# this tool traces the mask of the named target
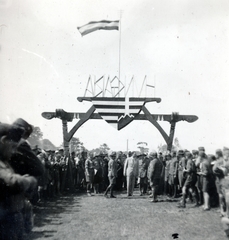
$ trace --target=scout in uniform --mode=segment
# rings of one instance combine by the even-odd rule
[[[221,216],[224,216],[226,211],[226,202],[224,194],[223,186],[223,182],[226,175],[227,175],[228,167],[224,158],[222,150],[218,149],[217,151],[216,149],[216,161],[213,167],[213,174],[214,174],[216,178],[216,182],[215,180],[217,190],[219,197],[220,208]]]
[[[178,160],[179,158],[178,167],[178,174],[179,186],[181,190],[183,186],[185,181],[185,177],[184,170],[186,167],[186,165],[187,161],[185,157],[184,152],[183,150],[179,150],[178,153]]]
[[[88,196],[92,196],[91,194],[91,190],[94,179],[94,167],[93,158],[93,154],[94,153],[90,152],[88,157],[85,162],[85,172],[87,187],[87,192]]]
[[[170,163],[169,172],[169,183],[171,190],[171,194],[173,198],[176,198],[177,196],[177,184],[178,180],[177,182],[178,165],[178,161],[176,156],[176,152],[174,151],[172,154],[172,158]]]
[[[148,166],[149,164],[145,154],[141,153],[138,153],[139,165],[139,171],[138,175],[140,188],[140,194],[141,196],[147,193],[147,185],[148,181],[147,176]]]
[[[191,153],[187,153],[187,159],[188,159],[187,163],[187,167],[183,171],[187,173],[186,179],[184,185],[182,189],[182,199],[179,205],[177,206],[180,208],[185,208],[186,206],[186,194],[189,190],[190,191],[196,201],[195,205],[193,206],[195,207],[199,206],[198,202],[199,202],[198,194],[196,186],[197,176],[196,168],[195,164],[192,160],[192,155]]]
[[[148,172],[148,178],[150,182],[150,186],[152,191],[152,198],[153,198],[152,202],[158,202],[157,196],[158,192],[158,190],[160,182],[161,175],[163,167],[163,165],[161,161],[157,158],[157,153],[155,152],[151,152],[153,153],[150,153],[149,157],[151,161],[149,165]]]
[[[205,156],[206,156],[205,153],[205,148],[203,147],[199,147],[198,150],[199,154],[195,162],[196,168],[197,168],[197,172],[201,172],[201,166]],[[200,201],[200,205],[203,205],[204,201],[203,196],[203,190],[202,192],[203,186],[203,176],[201,175],[197,175],[197,179],[196,188],[197,186]]]
[[[109,189],[110,191],[110,198],[116,198],[113,194],[113,190],[116,183],[117,171],[116,156],[116,152],[112,152],[109,159],[108,166],[108,171],[109,185],[106,190],[104,196],[106,197],[108,193]]]

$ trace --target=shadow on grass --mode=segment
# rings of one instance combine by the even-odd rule
[[[69,195],[71,194],[64,196],[46,202],[42,202],[34,206],[34,216],[35,214],[34,223],[34,230],[29,234],[28,239],[34,240],[37,239],[45,237],[46,238],[51,237],[58,231],[56,230],[49,230],[50,226],[57,226],[63,224],[62,219],[62,217],[58,216],[62,213],[67,214],[72,214],[73,210],[75,212],[79,212],[81,207],[82,206],[78,203],[81,199],[82,198],[78,195]]]

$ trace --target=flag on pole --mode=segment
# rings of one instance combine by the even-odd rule
[[[78,29],[81,35],[83,36],[89,33],[99,30],[119,30],[119,20],[115,21],[111,21],[103,20],[101,21],[96,21],[90,22],[87,24],[80,27],[78,27]]]

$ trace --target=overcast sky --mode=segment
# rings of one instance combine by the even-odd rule
[[[217,148],[229,145],[229,97],[229,0],[159,0],[122,0],[118,1],[92,0],[67,0],[63,1],[47,0],[1,0],[0,6],[0,121],[12,123],[17,117],[22,117],[32,124],[41,128],[44,134],[44,138],[49,138],[56,146],[60,145],[62,138],[62,128],[60,119],[48,120],[41,117],[41,113],[45,111],[54,111],[58,108],[62,108],[66,111],[83,112],[90,108],[91,103],[81,103],[77,101],[77,96],[83,96],[89,74],[98,77],[103,75],[118,76],[119,31],[98,31],[82,37],[76,28],[91,21],[108,20],[118,20],[122,11],[121,26],[121,81],[134,75],[137,82],[141,82],[146,74],[149,82],[156,83],[156,96],[162,98],[162,103],[147,103],[147,108],[153,113],[167,113],[178,112],[182,114],[193,114],[198,116],[199,120],[194,123],[181,122],[177,124],[176,134],[183,148],[195,149],[199,146],[205,146],[208,152],[213,152]],[[90,120],[76,133],[75,137],[79,137],[89,149],[94,148],[105,142],[114,150],[126,150],[126,140],[129,139],[129,147],[135,150],[137,142],[148,142],[150,149],[156,149],[160,143],[165,142],[155,127],[147,121],[135,121],[120,131],[115,130],[104,121],[100,120]],[[159,122],[168,131],[170,125],[165,122]],[[68,124],[70,129],[74,124]]]

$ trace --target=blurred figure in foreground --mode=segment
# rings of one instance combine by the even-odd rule
[[[27,175],[22,175],[16,174],[10,164],[10,159],[13,153],[15,153],[19,142],[24,133],[24,129],[14,125],[0,124],[0,193],[0,240],[12,240],[10,239],[19,240],[23,240],[24,223],[23,219],[22,210],[24,206],[25,198],[25,193],[35,188],[37,183],[36,179],[34,177]]]

